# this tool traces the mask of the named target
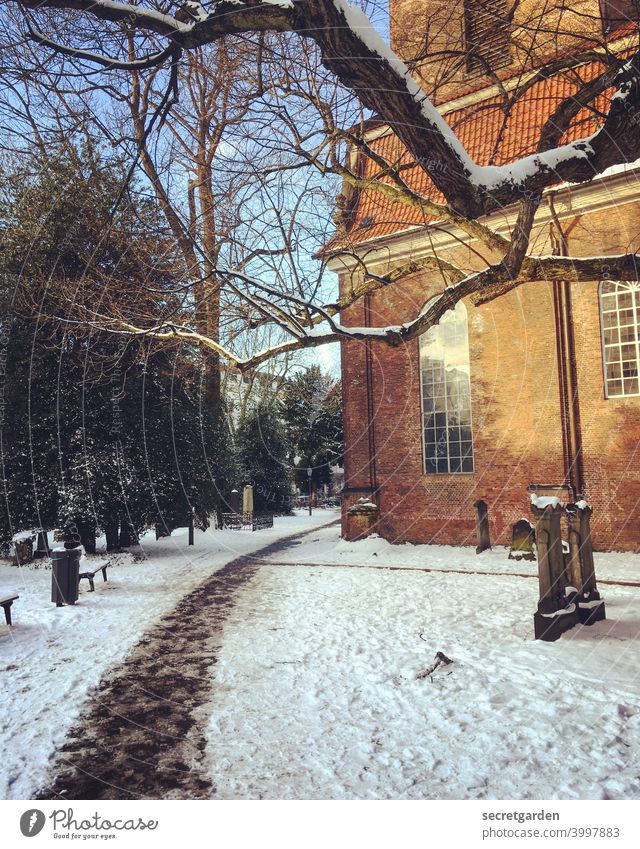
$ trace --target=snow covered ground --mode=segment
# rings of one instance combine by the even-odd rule
[[[311,519],[304,512],[295,517],[276,519],[274,529],[257,532],[218,531],[196,532],[195,547],[187,547],[186,530],[178,531],[170,538],[156,541],[152,533],[141,541],[146,559],[136,561],[131,554],[112,555],[107,584],[98,573],[95,593],[89,593],[87,582],[83,580],[78,605],[58,608],[50,600],[51,570],[38,563],[22,568],[0,563],[0,595],[13,587],[21,596],[12,608],[14,627],[9,630],[0,611],[0,672],[3,684],[0,693],[0,749],[3,753],[3,768],[0,772],[0,799],[29,799],[40,785],[53,755],[80,714],[91,691],[109,669],[122,660],[147,628],[154,624],[186,594],[233,558],[335,518],[330,512],[317,511]]]
[[[30,798],[41,784],[53,755],[89,702],[94,686],[124,657],[147,629],[173,608],[180,598],[240,553],[249,553],[287,535],[313,529],[296,547],[272,557],[239,593],[227,622],[212,681],[206,761],[219,798],[427,798],[571,799],[640,798],[640,587],[604,585],[609,619],[592,627],[574,629],[553,645],[532,640],[532,616],[537,600],[537,581],[504,572],[535,574],[535,563],[508,561],[504,548],[477,556],[472,549],[429,546],[391,546],[376,537],[356,544],[339,540],[339,527],[319,528],[338,514],[319,511],[277,521],[274,531],[197,533],[195,548],[186,547],[186,531],[164,540],[143,539],[146,559],[135,562],[131,555],[116,556],[106,585],[98,576],[94,595],[84,587],[77,607],[56,608],[49,600],[50,570],[0,565],[0,586],[14,585],[21,596],[14,606],[14,629],[0,626],[0,671],[4,673],[0,704],[0,743],[3,753],[0,798]],[[640,581],[640,555],[595,555],[598,575],[609,580]],[[424,678],[415,677],[431,665],[438,650],[454,661]]]
[[[436,545],[391,544],[375,535],[357,543],[342,540],[334,528],[322,531],[307,538],[297,547],[288,551],[278,558],[278,562],[289,562],[295,564],[363,565],[370,566],[441,570],[477,571],[482,572],[537,575],[537,563],[525,560],[508,560],[508,549],[500,547],[476,555],[474,548]],[[598,580],[640,581],[640,555],[616,552],[595,553]]]
[[[469,799],[640,799],[640,588],[606,586],[608,619],[589,628],[577,627],[553,644],[532,641],[532,619],[537,600],[537,581],[519,577],[367,568],[393,565],[473,571],[535,571],[535,564],[508,561],[504,549],[476,556],[472,549],[425,546],[389,546],[379,538],[351,544],[339,540],[337,527],[311,534],[288,558],[290,565],[264,565],[243,593],[227,622],[213,682],[207,758],[211,776],[220,798],[365,799],[378,798]],[[640,579],[639,555],[596,555],[597,573],[626,580]],[[454,661],[423,680],[415,677],[432,663],[438,650]],[[310,562],[335,564],[332,569],[304,564]],[[346,563],[368,565],[349,569]]]

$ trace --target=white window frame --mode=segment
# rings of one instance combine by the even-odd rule
[[[601,281],[598,291],[604,394],[605,399],[640,397],[640,283],[636,281]],[[631,307],[621,307],[619,303],[619,295],[631,294]],[[605,342],[605,330],[613,330],[617,335],[617,341]],[[620,365],[620,376],[609,376],[608,367]],[[616,323],[605,328],[605,316],[616,315]],[[635,374],[624,375],[624,363],[635,366]],[[625,391],[625,383],[636,380],[636,391]],[[617,359],[609,360],[606,352],[618,350],[619,355]],[[613,382],[621,383],[621,392],[611,391]],[[623,341],[621,337],[621,331],[633,329],[631,333],[627,332],[628,338]],[[615,301],[615,309],[605,309],[611,305],[607,301]],[[605,287],[614,287],[612,292],[604,292]],[[627,312],[631,315],[621,316],[621,312]]]
[[[431,328],[419,337],[420,416],[422,440],[423,472],[426,475],[469,475],[475,473],[475,453],[471,396],[470,361],[467,308],[461,300],[454,309],[446,313],[437,325]],[[454,317],[456,312],[458,320],[464,318],[466,359],[468,387],[467,385],[469,408],[470,454],[465,456],[471,461],[471,468],[462,470],[452,470],[449,434],[451,429],[448,418],[449,410],[445,408],[444,413],[446,417],[444,428],[447,435],[446,455],[447,471],[427,470],[428,457],[427,452],[426,427],[425,393],[424,388],[422,351],[424,342],[428,339],[429,335],[442,334],[442,327],[447,321]],[[447,370],[446,349],[444,342],[441,342],[444,352],[443,358],[445,375]],[[455,461],[459,462],[463,459],[463,455],[454,454]],[[445,407],[447,407],[448,396],[446,392],[446,377],[445,379]],[[428,301],[424,309],[430,305]],[[433,415],[437,414],[434,409]]]

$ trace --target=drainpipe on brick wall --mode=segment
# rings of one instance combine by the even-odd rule
[[[365,372],[367,403],[367,422],[370,484],[373,497],[377,497],[378,492],[376,468],[376,454],[374,412],[373,379],[373,371],[371,341],[368,337],[364,342],[365,346]],[[365,327],[371,327],[371,293],[367,293],[364,298],[364,315]]]
[[[565,481],[572,487],[574,499],[583,496],[585,491],[580,415],[579,392],[575,348],[575,341],[570,284],[565,280],[552,280],[560,402],[560,409],[564,456],[565,460]],[[568,239],[560,224],[554,205],[553,195],[549,194],[549,204],[552,220],[556,233],[555,239],[558,253],[563,256],[568,256]]]

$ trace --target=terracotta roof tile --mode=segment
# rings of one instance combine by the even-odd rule
[[[578,90],[579,84],[565,75],[537,82],[516,102],[505,121],[499,95],[445,114],[445,119],[453,127],[473,159],[480,164],[505,164],[535,152],[541,129],[560,104]],[[345,236],[337,237],[326,247],[325,252],[387,236],[411,227],[423,226],[434,219],[409,206],[391,202],[374,190],[359,191],[349,233]],[[391,163],[408,164],[412,161],[399,139],[390,132],[370,142],[372,148]],[[423,169],[416,165],[402,173],[408,185],[425,197],[436,202],[443,202],[444,198],[436,189]],[[583,111],[578,115],[562,142],[572,141],[592,133],[598,128],[592,112]],[[574,71],[582,82],[588,82],[604,69],[598,62],[591,62]],[[365,177],[375,177],[380,169],[367,158],[363,164]],[[596,105],[604,111],[607,107],[607,97],[603,96]]]

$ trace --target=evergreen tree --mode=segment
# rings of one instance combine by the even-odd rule
[[[57,409],[51,398],[58,384],[66,384],[69,375],[59,372],[57,355],[51,341],[34,322],[25,321],[11,311],[10,290],[5,286],[0,288],[1,329],[0,336],[0,396],[0,458],[1,468],[0,519],[0,546],[5,552],[15,531],[35,527],[54,527],[57,520],[59,488],[61,483],[57,429]]]
[[[343,434],[341,388],[340,383],[322,372],[318,366],[313,366],[299,373],[285,385],[281,403],[282,415],[286,425],[287,437],[293,456],[299,460],[294,466],[296,470],[296,484],[304,493],[308,485],[307,468],[312,469],[312,482],[315,487],[330,482],[330,466],[340,462],[343,450]]]
[[[288,457],[290,452],[283,423],[272,406],[262,406],[243,421],[236,432],[236,452],[241,485],[252,485],[254,492],[254,510],[282,514],[290,512],[291,488],[291,477]]]
[[[221,494],[229,490],[232,477],[230,439],[222,411],[210,408],[202,383],[203,365],[200,361],[174,359],[174,364],[181,366],[178,373],[167,357],[156,355],[149,358],[144,387],[144,443],[147,449],[148,475],[152,489],[151,495],[156,511],[154,520],[167,531],[184,524],[192,510],[196,526],[205,529],[208,524],[208,517],[220,508]]]
[[[2,175],[0,221],[0,359],[5,365],[0,446],[3,491],[0,506],[0,537],[5,544],[15,530],[74,524],[87,550],[94,546],[96,533],[105,531],[109,549],[133,543],[143,529],[161,521],[171,528],[186,523],[193,507],[198,526],[204,527],[216,507],[226,445],[219,410],[201,409],[199,391],[200,356],[187,356],[178,348],[102,332],[76,333],[77,325],[59,320],[69,316],[72,299],[86,307],[106,295],[120,304],[123,317],[153,319],[165,297],[174,268],[164,245],[157,208],[134,194],[124,199],[120,195],[127,167],[117,160],[104,161],[94,150],[54,157],[35,178],[18,170]]]

